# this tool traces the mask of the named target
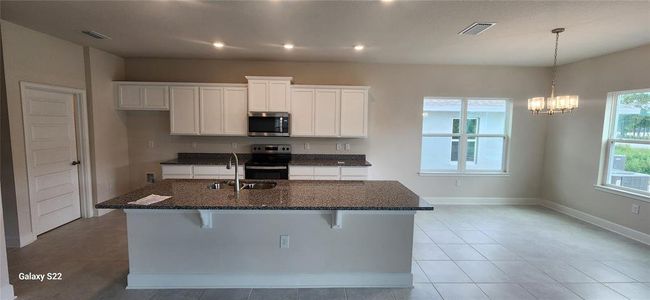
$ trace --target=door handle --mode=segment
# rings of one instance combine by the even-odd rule
[[[70,164],[75,165],[79,165],[81,162],[77,160],[78,161],[74,161]]]

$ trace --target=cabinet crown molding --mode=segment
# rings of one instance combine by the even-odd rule
[[[292,81],[293,79],[293,77],[289,77],[273,76],[246,76],[244,77],[248,80],[269,80],[288,81]]]
[[[357,90],[369,90],[371,86],[364,86],[342,85],[314,85],[296,84],[292,84],[291,87],[294,88],[318,89],[336,89]]]

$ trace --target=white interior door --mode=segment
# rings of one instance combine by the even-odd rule
[[[33,227],[36,234],[40,234],[81,217],[76,133],[75,124],[75,95],[71,93],[48,91],[32,88],[24,88],[22,94],[26,152],[28,175],[30,205]]]

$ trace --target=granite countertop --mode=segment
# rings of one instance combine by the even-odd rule
[[[289,165],[316,166],[372,166],[366,159],[365,155],[354,155],[346,154],[342,155],[336,154],[293,154],[292,159],[289,163]]]
[[[366,159],[365,155],[351,154],[293,154],[289,165],[312,166],[372,166]],[[231,154],[229,153],[179,153],[178,158],[161,162],[164,165],[170,164],[185,165],[227,165]],[[242,165],[252,158],[250,153],[238,153],[239,164]]]
[[[170,160],[161,162],[161,164],[192,165],[227,165],[230,159],[231,153],[178,153],[178,158]],[[242,165],[246,162],[251,159],[251,155],[248,153],[237,153],[240,165]]]
[[[278,210],[427,210],[433,210],[432,206],[403,185],[397,181],[327,181],[277,180],[277,186],[271,189],[261,190],[244,190],[236,197],[232,186],[227,186],[219,190],[212,190],[207,187],[217,180],[190,180],[172,179],[159,182],[95,205],[96,208],[121,209],[203,209]],[[151,194],[172,196],[172,198],[146,206],[127,204]],[[262,182],[253,180],[244,180],[241,182]]]

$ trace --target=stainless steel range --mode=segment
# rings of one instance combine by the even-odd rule
[[[253,144],[251,147],[252,158],[245,164],[245,179],[289,179],[288,164],[291,159],[291,145],[285,144]]]

